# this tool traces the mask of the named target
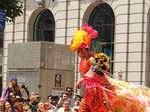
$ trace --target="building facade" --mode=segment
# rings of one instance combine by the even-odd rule
[[[85,22],[91,25],[97,30],[99,34],[97,38],[92,42],[91,49],[95,52],[103,52],[110,56],[111,61],[110,65],[114,78],[118,72],[122,72],[123,80],[136,84],[141,85],[146,85],[150,86],[150,78],[149,74],[150,68],[150,48],[149,46],[150,42],[149,38],[150,22],[150,0],[24,0],[24,12],[22,16],[16,18],[15,23],[7,23],[4,31],[3,42],[4,43],[3,50],[2,72],[3,80],[3,88],[6,87],[8,71],[7,61],[8,59],[8,43],[26,43],[32,41],[46,41],[53,42],[59,44],[69,45],[72,38],[76,29],[81,28]],[[78,66],[75,66],[75,77],[74,82],[76,82],[80,76],[78,70]],[[75,65],[79,64],[79,59],[77,56],[75,60]]]

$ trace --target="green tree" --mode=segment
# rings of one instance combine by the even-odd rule
[[[23,11],[23,6],[21,1],[19,0],[0,0],[0,10],[2,10],[6,11],[6,20],[10,22],[14,22],[15,18],[15,17],[20,16],[22,15]]]

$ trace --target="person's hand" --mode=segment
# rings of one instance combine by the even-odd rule
[[[84,83],[84,78],[80,78],[77,83],[75,87],[78,89],[80,89]]]

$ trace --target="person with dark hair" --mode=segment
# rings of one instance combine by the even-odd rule
[[[93,65],[93,61],[94,59],[91,54],[91,51],[89,51],[90,46],[93,39],[97,37],[98,34],[96,30],[94,30],[92,26],[88,26],[88,24],[85,24],[82,29],[78,29],[75,33],[74,37],[71,42],[70,45],[70,50],[72,51],[76,51],[77,53],[77,57],[78,55],[81,59],[79,67],[79,72],[83,74],[83,75],[79,80],[76,85],[76,88],[80,89],[83,84],[85,84],[86,86],[86,87],[83,100],[82,100],[80,105],[79,112],[89,112],[87,111],[94,112],[108,112],[107,108],[105,107],[102,94],[99,94],[103,91],[101,91],[97,88],[94,86],[89,87],[87,86],[86,81],[86,79],[90,77],[91,74],[92,76],[90,69],[91,69]],[[90,83],[89,81],[88,85]]]
[[[57,110],[57,112],[72,112],[71,104],[70,100],[66,99],[62,102],[62,107]]]
[[[23,112],[32,112],[29,106],[29,104],[28,106],[25,102],[23,105]]]
[[[55,106],[56,108],[59,100],[59,97],[57,96],[52,96],[51,99],[51,104]]]
[[[47,99],[49,103],[51,100],[52,95],[47,96]],[[50,100],[50,101],[49,101]]]
[[[63,92],[62,94],[61,92],[61,97],[58,103],[57,108],[57,109],[61,108],[64,100],[68,99],[68,93],[67,92]]]
[[[110,70],[109,65],[109,58],[106,54],[102,53],[95,53],[93,57],[91,68],[92,68],[90,72],[87,72],[87,68],[89,68],[86,62],[82,65],[84,66],[80,66],[79,70],[82,69],[84,70],[86,74],[84,75],[77,85],[77,88],[79,88],[84,84],[86,85],[86,89],[85,91],[83,100],[81,102],[78,112],[110,112],[108,111],[115,112],[149,112],[150,110],[150,105],[148,105],[150,102],[150,97],[149,92],[150,94],[150,88],[146,88],[141,90],[136,85],[130,84],[127,82],[117,80],[113,79],[108,75]],[[73,40],[70,45],[71,47],[72,48],[77,50],[77,55],[82,58],[86,58],[85,53],[86,52],[85,48],[89,48],[88,43],[91,43],[91,40],[88,39],[91,37],[93,31],[89,28],[88,24],[81,29],[83,30],[79,29],[75,34],[75,36]]]
[[[29,100],[30,101],[26,102],[29,106],[32,112],[37,112],[37,108],[38,104],[39,103],[41,98],[40,97],[39,93],[36,93],[32,92],[29,96]]]
[[[5,103],[5,112],[12,112],[13,110],[11,105],[7,100]]]
[[[39,102],[37,105],[37,111],[35,112],[46,112],[44,107],[44,103],[43,102]],[[34,112],[33,110],[32,112]]]
[[[47,111],[49,112],[56,112],[57,108],[57,104],[59,99],[59,97],[50,95],[47,97],[48,102],[43,105],[47,108]]]
[[[24,85],[19,85],[17,81],[17,78],[15,77],[11,77],[10,82],[5,89],[2,95],[1,100],[5,101],[8,100],[9,100],[11,94],[12,95],[13,95],[17,98],[15,99],[22,100],[22,96],[21,89],[22,87],[27,93],[28,96],[29,94],[29,92],[26,86]]]
[[[66,92],[68,93],[68,97],[71,103],[71,107],[74,107],[74,101],[73,92],[73,88],[69,87],[66,87]]]
[[[78,112],[80,103],[82,98],[80,95],[76,95],[75,98],[74,107],[73,108],[73,112]]]

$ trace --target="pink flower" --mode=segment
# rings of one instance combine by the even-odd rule
[[[86,43],[82,43],[79,47],[80,48],[89,48],[89,47]]]
[[[89,51],[89,53],[91,56],[95,53],[93,51]]]

